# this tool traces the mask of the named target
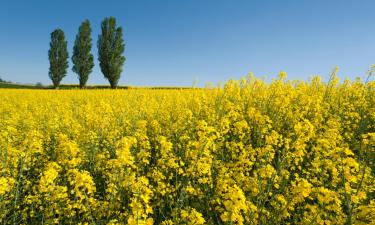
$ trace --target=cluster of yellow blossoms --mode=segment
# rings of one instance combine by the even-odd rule
[[[162,224],[166,225],[179,224],[375,224],[375,82],[356,80],[339,82],[335,76],[327,83],[321,82],[319,76],[307,81],[287,81],[283,72],[279,78],[268,83],[250,76],[239,81],[230,81],[222,87],[201,89],[163,90],[139,89],[117,90],[0,90],[0,224],[128,224],[141,225]]]

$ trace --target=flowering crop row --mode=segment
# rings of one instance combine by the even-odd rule
[[[219,224],[375,224],[375,82],[347,81],[340,83],[335,78],[325,85],[317,76],[307,82],[286,80],[282,75],[269,84],[251,77],[238,81],[230,81],[222,88],[179,90],[150,90],[146,89],[110,90],[0,90],[0,224]]]

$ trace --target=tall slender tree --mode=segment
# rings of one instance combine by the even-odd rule
[[[98,58],[100,63],[100,67],[102,72],[104,76],[109,82],[112,88],[116,88],[121,75],[123,69],[123,65],[126,59],[123,55],[125,48],[121,27],[116,27],[116,20],[114,17],[110,17],[103,20],[101,26],[101,34],[99,35],[97,44],[98,50]]]
[[[67,70],[68,66],[68,59],[69,57],[67,49],[67,42],[65,38],[64,32],[60,29],[55,29],[51,34],[51,39],[49,53],[48,51],[50,65],[49,72],[49,76],[53,83],[55,89],[58,89],[59,86],[61,81],[66,75]]]
[[[86,84],[90,74],[94,66],[93,57],[91,51],[92,45],[91,30],[90,21],[86,20],[82,22],[79,28],[78,34],[76,36],[75,44],[74,44],[72,60],[74,64],[72,70],[78,74],[80,88],[84,88]]]

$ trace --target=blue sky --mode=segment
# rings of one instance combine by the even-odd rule
[[[260,77],[276,77],[279,71],[286,71],[290,79],[307,79],[313,75],[319,74],[325,79],[334,66],[340,66],[339,76],[353,78],[364,75],[371,64],[375,64],[375,1],[369,0],[249,0],[245,1],[195,0],[182,0],[82,1],[0,0],[0,78],[17,82],[49,84],[48,71],[49,64],[47,54],[49,46],[50,33],[56,28],[62,28],[66,33],[70,55],[79,25],[85,19],[90,19],[93,31],[93,52],[95,56],[95,68],[89,80],[90,85],[107,83],[100,71],[96,58],[97,52],[96,43],[101,21],[104,17],[115,16],[119,25],[123,27],[126,46],[125,54],[127,58],[120,84],[131,85],[164,86],[191,86],[196,79],[200,85],[210,82],[215,83],[233,78],[237,79],[251,72]],[[69,71],[62,83],[78,83],[77,76],[71,70],[72,65],[71,60]]]

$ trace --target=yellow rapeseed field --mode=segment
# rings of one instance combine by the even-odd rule
[[[318,76],[308,81],[288,81],[282,72],[279,77],[268,83],[250,76],[239,81],[229,81],[223,88],[171,90],[134,89],[120,90],[0,90],[0,224],[165,224],[344,224],[375,224],[375,81],[364,82],[359,80],[339,82],[335,77],[328,83],[323,83]]]

